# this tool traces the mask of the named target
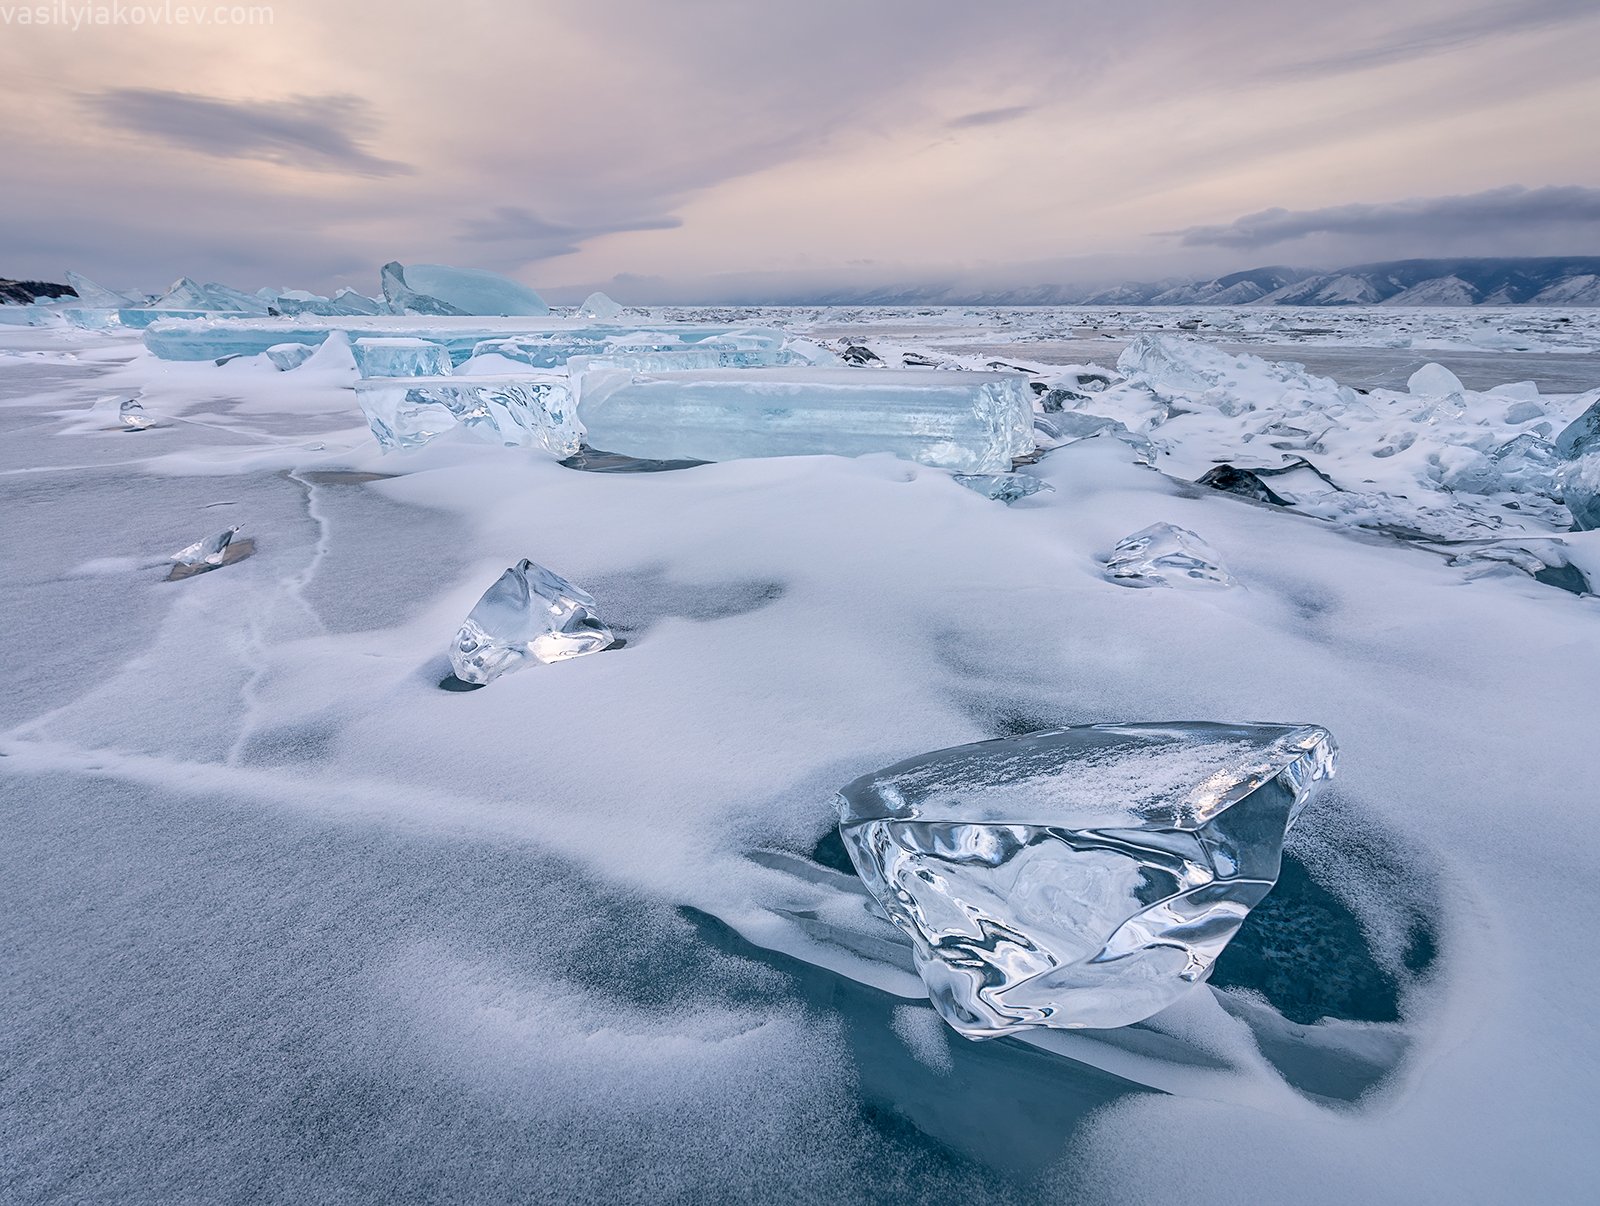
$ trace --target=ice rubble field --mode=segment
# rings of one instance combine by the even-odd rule
[[[1,1167],[4,1200],[852,1200],[1275,1201],[1585,1200],[1600,1169],[1595,1147],[1591,813],[1600,605],[1524,572],[1565,564],[1600,582],[1600,543],[1537,493],[1540,464],[1519,465],[1512,492],[1493,452],[1521,434],[1547,440],[1588,404],[1576,380],[1600,386],[1600,316],[1585,311],[1457,312],[1157,312],[737,312],[733,317],[958,369],[1005,363],[1069,392],[1033,474],[1052,487],[1005,507],[929,468],[883,455],[730,461],[676,472],[598,475],[466,437],[383,455],[353,401],[353,368],[329,354],[282,373],[263,357],[189,364],[153,360],[134,336],[53,329],[0,331],[8,691],[0,700]],[[1064,723],[1193,719],[1315,722],[1339,738],[1340,778],[1299,820],[1284,878],[1201,987],[1126,1041],[967,1042],[939,1023],[912,976],[864,946],[828,941],[850,889],[838,867],[832,794],[850,779],[927,750]],[[449,640],[487,585],[528,556],[592,593],[624,649],[509,674],[476,692],[443,691]],[[1161,521],[1200,533],[1238,583],[1225,590],[1128,589],[1102,571],[1120,538]],[[1320,470],[1264,479],[1294,510],[1189,484],[1217,461],[1264,468],[1299,456]],[[1403,370],[1400,389],[1357,394],[1273,363],[1219,358],[1235,342],[1280,360],[1337,352],[1354,385]],[[170,553],[236,524],[254,552],[215,571],[166,582]],[[1198,344],[1106,377],[1129,337],[1198,319]],[[1464,386],[1427,374],[1412,395],[1402,381],[1431,357],[1456,366]],[[1312,1068],[1328,1050],[1366,1052],[1360,1074]],[[1079,438],[1093,414],[1122,422],[1129,438]],[[155,425],[118,430],[130,396]]]

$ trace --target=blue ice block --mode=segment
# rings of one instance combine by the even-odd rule
[[[583,372],[577,379],[579,417],[589,446],[645,458],[715,460],[809,454],[859,455],[882,451],[967,474],[1009,471],[1014,459],[1035,450],[1029,380],[1022,374],[905,369],[806,368],[778,367],[653,374],[601,368]]]

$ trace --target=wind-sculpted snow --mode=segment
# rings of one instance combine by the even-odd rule
[[[0,701],[0,1198],[9,1201],[1054,1201],[1587,1201],[1596,1179],[1591,1018],[1600,972],[1582,953],[1592,874],[1594,683],[1600,679],[1600,532],[1571,530],[1594,362],[1588,312],[1319,311],[1184,311],[1162,311],[679,311],[638,316],[639,330],[772,329],[783,339],[874,353],[853,375],[1008,373],[1034,404],[1024,475],[1049,486],[1008,507],[950,481],[952,472],[888,453],[655,461],[598,444],[557,460],[506,412],[515,439],[456,417],[421,448],[384,453],[359,407],[357,368],[342,335],[286,373],[261,352],[301,331],[347,330],[346,316],[201,320],[186,329],[279,331],[247,355],[159,360],[132,330],[7,325],[0,350],[0,599],[12,631]],[[1339,778],[1298,817],[1270,891],[1195,985],[1151,1018],[1114,1030],[1032,1027],[982,1044],[962,1041],[931,1007],[910,936],[889,921],[848,859],[832,801],[841,786],[927,752],[1081,725],[1177,717],[1240,726],[1311,719],[1339,738]],[[527,556],[588,592],[624,649],[503,674],[482,690],[449,690],[452,638],[495,579]],[[1105,569],[1119,541],[1159,524],[1199,534],[1225,564],[1233,589],[1130,589]],[[400,333],[450,347],[454,383],[493,388],[450,331],[511,340],[524,320],[417,317]],[[1143,333],[1187,382],[1122,376],[1117,356]],[[219,567],[175,576],[172,553],[239,524]],[[1407,380],[1435,360],[1462,390],[1408,393]],[[522,377],[570,387],[565,370],[516,363]],[[131,398],[156,422],[134,433],[119,418]],[[1550,445],[1563,501],[1544,492]]]

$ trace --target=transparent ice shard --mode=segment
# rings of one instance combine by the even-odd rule
[[[509,446],[541,448],[560,459],[578,453],[585,438],[566,380],[553,375],[545,377],[523,376],[514,377],[460,376],[425,378],[376,378],[356,382],[356,396],[376,439],[386,449],[416,448],[445,432],[461,426],[479,437]]]
[[[1235,582],[1218,555],[1205,541],[1192,531],[1165,522],[1152,525],[1119,540],[1106,564],[1107,576],[1120,584],[1132,586],[1170,586],[1184,588],[1217,588],[1233,586]]]
[[[1507,493],[1552,495],[1558,493],[1557,480],[1561,463],[1553,444],[1530,433],[1524,433],[1513,438],[1486,455],[1475,454],[1442,476],[1441,484],[1457,492],[1484,495]]]
[[[125,429],[139,431],[155,426],[155,420],[147,414],[139,401],[131,398],[122,401],[119,407],[119,421]]]
[[[117,310],[135,304],[134,299],[106,288],[73,271],[69,270],[66,275],[68,284],[72,287],[77,295],[77,305],[84,308]]]
[[[385,265],[381,274],[384,296],[391,313],[406,314],[505,316],[541,316],[550,314],[548,306],[539,295],[527,287],[491,272],[427,264],[404,266],[396,261]]]
[[[597,291],[590,294],[579,307],[577,312],[579,317],[596,320],[607,321],[618,319],[626,313],[626,308],[602,292]]]
[[[868,373],[845,368],[753,368],[655,374],[603,369],[589,370],[578,378],[579,414],[591,445],[632,456],[668,459],[728,460],[749,457],[826,454],[852,456],[883,451],[966,474],[1009,471],[1013,460],[1034,450],[1031,397],[1026,378],[1018,374],[882,368]]]
[[[353,341],[352,348],[357,369],[363,378],[429,377],[452,374],[453,370],[449,350],[440,343],[417,337],[361,337]]]
[[[317,345],[295,342],[287,342],[274,345],[266,349],[265,354],[273,365],[281,371],[293,370],[303,364],[317,351]]]
[[[1572,514],[1574,530],[1587,531],[1600,529],[1600,447],[1588,454],[1566,463],[1563,467],[1560,480],[1563,499]]]
[[[1584,396],[1593,400],[1582,412],[1557,435],[1554,442],[1557,453],[1564,459],[1573,459],[1592,451],[1600,451],[1600,390],[1590,392]]]
[[[182,567],[219,566],[224,562],[228,547],[237,533],[241,530],[241,526],[234,526],[209,538],[198,541],[173,554],[170,560]]]
[[[1316,786],[1334,773],[1335,745],[1327,730],[1312,725],[1171,723],[1077,726],[935,751],[852,781],[838,795],[841,834],[857,873],[913,945],[916,964],[936,1010],[963,1035],[979,1040],[1030,1028],[1114,1028],[1149,1019],[1202,981],[1245,917],[1277,881],[1284,838]]]
[[[450,655],[453,672],[463,682],[482,685],[529,662],[552,663],[604,650],[615,641],[612,632],[599,618],[596,602],[589,594],[543,566],[525,558],[502,575],[477,603],[457,633]]]
[[[954,474],[953,479],[960,484],[992,500],[1002,502],[1008,505],[1042,491],[1052,491],[1053,487],[1035,476],[1021,473],[1006,473],[1002,474]]]

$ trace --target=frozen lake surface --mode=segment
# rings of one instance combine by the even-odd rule
[[[1545,547],[1600,582],[1597,533],[1568,533],[1559,503],[1467,494],[1438,483],[1472,467],[1451,452],[1566,424],[1600,385],[1600,316],[1588,311],[1422,312],[1383,309],[1331,311],[684,311],[671,317],[731,316],[958,372],[999,360],[1064,389],[1063,364],[1114,366],[1136,336],[1189,323],[1207,345],[1305,365],[1371,397],[1287,376],[1330,424],[1251,411],[1269,379],[1248,366],[1198,414],[1129,382],[1072,378],[1153,448],[1101,437],[1063,444],[1028,470],[1053,487],[1004,507],[928,468],[883,455],[733,461],[652,474],[581,473],[530,450],[443,438],[413,453],[380,453],[339,364],[163,363],[131,336],[0,327],[0,601],[7,623],[0,730],[0,1193],[5,1202],[606,1201],[1586,1201],[1599,1170],[1592,1006],[1600,991],[1589,928],[1600,603],[1501,563],[1452,563],[1450,538]],[[1284,876],[1203,985],[1147,1027],[970,1043],[940,1023],[893,945],[840,921],[859,895],[834,828],[833,792],[851,779],[926,750],[1068,723],[1151,720],[1283,721],[1326,725],[1343,750],[1339,780],[1294,829]],[[528,556],[590,592],[626,647],[448,692],[450,637],[488,584]],[[1194,530],[1225,558],[1238,586],[1213,593],[1126,589],[1100,570],[1118,539],[1159,521]],[[1222,457],[1263,466],[1303,455],[1346,490],[1269,507],[1192,483]],[[167,582],[172,552],[237,524],[250,553],[214,571]],[[1462,402],[1398,395],[1430,360],[1461,377]],[[133,396],[156,425],[119,430],[118,404]],[[1429,538],[1397,538],[1397,514]]]

